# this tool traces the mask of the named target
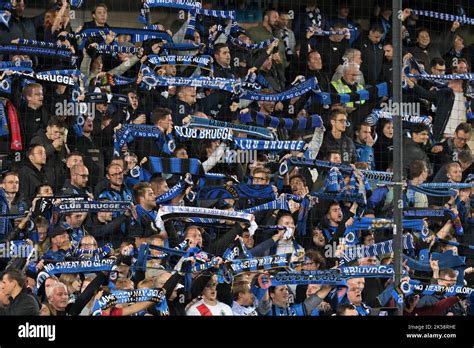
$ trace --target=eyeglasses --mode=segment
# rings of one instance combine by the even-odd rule
[[[456,136],[455,138],[459,141],[466,143],[467,142],[471,139],[469,138],[464,138]]]
[[[123,171],[115,173],[112,174],[108,174],[113,177],[114,177],[123,175]]]

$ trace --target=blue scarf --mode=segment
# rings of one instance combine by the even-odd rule
[[[177,197],[183,193],[188,187],[193,185],[192,180],[190,184],[190,182],[186,180],[180,180],[178,183],[166,192],[156,198],[156,204],[159,205],[170,201],[174,198]]]
[[[410,279],[408,282],[404,282],[400,285],[400,289],[403,293],[405,297],[413,294],[426,295],[432,295],[437,294],[442,295],[447,297],[459,295],[470,295],[474,293],[474,289],[460,285],[449,286],[449,287],[436,284],[423,284],[418,280]]]
[[[13,70],[13,75],[19,75],[28,77],[36,79],[41,81],[61,84],[71,86],[77,86],[77,82],[73,78],[73,76],[77,76],[81,74],[79,70],[57,70],[37,72],[32,72],[34,71],[29,72],[17,70]]]
[[[130,207],[130,202],[108,201],[110,202],[84,201],[70,201],[66,202],[63,202],[53,208],[61,214],[73,212],[91,212],[95,213],[100,212],[122,212]]]
[[[27,71],[31,72],[32,70],[32,62],[30,61],[3,61],[5,62],[0,62],[0,71],[10,70],[17,71]]]
[[[9,44],[7,45],[0,45],[0,54],[19,55],[39,56],[44,57],[52,57],[60,59],[64,59],[69,60],[74,66],[78,57],[76,55],[75,57],[69,49],[51,48],[41,46],[29,45],[23,45]]]
[[[407,195],[410,203],[411,202],[412,202],[414,198],[414,193],[412,192],[418,192],[429,196],[438,197],[447,197],[454,196],[456,192],[452,189],[444,190],[436,190],[413,185],[409,185],[407,191]]]
[[[145,243],[141,244],[139,248],[137,258],[135,264],[134,263],[135,270],[139,271],[146,272],[147,268],[147,261],[150,259],[164,259],[170,256],[174,256],[185,257],[187,252],[185,250],[189,245],[187,240],[178,245],[177,247],[171,249],[166,247],[158,246],[153,245]],[[155,250],[162,251],[162,254],[159,256],[151,256],[149,252],[151,250]]]
[[[303,141],[277,141],[259,140],[244,138],[235,138],[234,143],[235,147],[242,150],[256,150],[279,151],[302,151],[306,143]]]
[[[147,8],[166,7],[171,8],[175,8],[187,10],[192,10],[197,8],[201,8],[202,6],[200,2],[196,0],[145,0],[143,3],[143,7]]]
[[[149,157],[149,161],[151,168],[151,173],[181,174],[183,175],[189,173],[192,175],[204,176],[204,170],[201,163],[198,159],[192,158],[188,159],[172,158],[168,158],[154,157]]]
[[[354,266],[340,267],[339,270],[344,277],[349,278],[392,278],[394,275],[394,271],[393,266],[381,265],[377,266]],[[403,268],[403,274],[407,276],[407,271]]]
[[[365,196],[361,193],[336,192],[315,192],[310,195],[313,197],[317,197],[318,199],[339,202],[356,202],[360,204],[365,204],[366,202]]]
[[[90,37],[98,37],[107,36],[109,32],[113,32],[117,35],[131,35],[131,42],[135,44],[136,43],[152,39],[158,39],[169,42],[173,42],[172,38],[169,33],[165,31],[149,30],[145,29],[127,28],[121,28],[116,27],[112,28],[102,28],[84,29],[75,36],[82,39]],[[79,45],[80,50],[84,48],[86,41],[87,40],[83,40]]]
[[[11,225],[9,220],[5,218],[0,218],[0,240],[2,240],[7,236],[11,229]],[[4,189],[0,188],[0,214],[8,214],[9,212],[8,201]]]
[[[224,19],[230,19],[235,21],[236,15],[236,11],[209,10],[200,8],[189,9],[189,15],[190,17],[187,29],[185,35],[185,39],[194,40],[194,34],[196,26],[196,16],[199,15],[203,16],[219,18]]]
[[[232,123],[223,121],[216,120],[212,120],[200,117],[192,116],[191,121],[188,125],[188,127],[195,128],[212,128],[216,129],[223,128],[227,128],[231,129],[236,133],[242,133],[250,135],[269,140],[274,140],[274,135],[270,130],[266,128],[252,126]]]
[[[166,138],[162,131],[158,127],[149,125],[131,124],[125,124],[116,132],[114,142],[114,152],[117,156],[119,153],[121,148],[127,143],[133,142],[137,138],[150,138],[157,139],[157,143],[162,144]],[[171,138],[170,141],[173,143],[168,146],[174,150],[174,142]]]
[[[223,78],[213,77],[200,76],[196,77],[183,77],[161,76],[155,74],[154,78],[148,71],[146,74],[148,78],[147,80],[143,79],[143,82],[150,87],[161,86],[185,86],[211,89],[224,90],[232,93],[236,93],[238,87],[237,80]],[[150,76],[153,77],[155,81],[150,80]]]
[[[412,14],[413,14],[417,16],[423,16],[442,20],[450,22],[458,21],[459,23],[464,24],[474,25],[474,19],[464,16],[459,16],[450,14],[431,11],[425,10],[412,10]]]
[[[340,171],[336,168],[331,168],[327,176],[325,181],[323,190],[326,192],[341,192],[345,190],[345,186],[344,179]]]
[[[336,286],[347,286],[346,281],[342,275],[338,270],[317,270],[313,271],[289,272],[279,272],[269,277],[266,274],[259,278],[259,282],[264,283],[270,282],[271,286],[290,285],[301,285],[316,284]],[[268,279],[264,279],[265,276]]]
[[[366,122],[372,126],[376,125],[379,119],[388,119],[392,121],[393,117],[392,113],[381,110],[374,109],[370,115],[366,118]],[[421,123],[426,125],[431,126],[432,122],[428,116],[417,116],[406,114],[402,114],[402,121],[415,124]]]
[[[393,240],[386,241],[370,245],[358,245],[350,247],[344,250],[342,257],[340,259],[340,265],[345,264],[357,259],[388,254],[393,252]],[[403,250],[408,250],[409,254],[413,252],[415,248],[413,241],[413,236],[410,234],[404,234],[403,237],[402,246]]]
[[[165,50],[186,51],[194,50],[198,50],[202,48],[204,44],[188,43],[177,43],[169,42],[164,44],[162,47]]]
[[[457,80],[461,80],[472,81],[474,78],[474,74],[470,73],[452,74],[445,75],[423,74],[418,74],[406,73],[406,76],[410,78],[415,78],[419,80],[437,81],[442,80],[440,81]]]
[[[6,11],[2,11],[4,10],[0,11],[0,22],[4,24],[8,29],[9,27],[9,23],[11,16],[11,14]]]
[[[113,104],[119,106],[127,106],[130,104],[129,103],[127,95],[120,94],[102,93],[86,93],[86,101],[91,103],[98,104]]]
[[[166,302],[166,298],[164,289],[157,289],[150,288],[146,289],[126,290],[113,291],[109,294],[104,295],[98,300],[94,303],[92,310],[92,316],[100,316],[103,310],[116,306],[118,304],[134,303],[150,301],[156,302],[162,306],[158,306],[159,310],[165,310]]]
[[[65,261],[47,264],[44,267],[44,271],[51,275],[67,273],[91,273],[101,271],[110,271],[116,263],[116,259],[105,259],[98,261],[85,260],[77,261]]]
[[[262,101],[276,102],[288,100],[297,97],[301,96],[311,91],[319,89],[316,78],[311,78],[287,90],[280,93],[272,94],[263,94],[248,90],[243,90],[241,94],[240,93],[240,98],[245,100]]]
[[[246,259],[235,259],[225,264],[231,273],[235,274],[239,274],[245,272],[250,272],[267,269],[286,267],[290,266],[291,253],[286,253],[288,254],[273,255],[261,257]]]
[[[279,170],[280,175],[283,175],[290,171],[292,167],[297,166],[313,167],[332,168],[334,167],[339,169],[340,171],[345,172],[351,173],[355,170],[351,167],[343,164],[334,163],[326,161],[308,159],[308,158],[291,157],[290,159],[281,163]],[[392,181],[393,173],[387,172],[374,171],[364,170],[359,170],[364,176],[367,180],[380,181]]]
[[[246,223],[250,223],[252,219],[252,215],[247,213],[234,211],[223,210],[184,206],[175,206],[165,205],[159,208],[159,214],[160,218],[164,221],[168,219],[179,218],[196,217],[213,218],[217,217],[224,220],[229,220]]]
[[[188,139],[203,139],[218,140],[233,141],[233,136],[230,132],[230,128],[225,128],[205,129],[193,128],[182,126],[174,126],[173,128],[177,137]]]
[[[252,258],[252,256],[241,239],[240,238],[234,241],[234,246],[231,248],[226,249],[222,256],[224,260],[228,261],[232,261],[236,258],[242,255],[247,259]]]
[[[355,92],[350,94],[338,93],[332,93],[320,92],[316,93],[316,99],[323,105],[329,105],[343,103],[347,103],[361,101],[374,100],[378,98],[389,96],[387,83],[384,82],[372,87],[368,89],[359,90]]]
[[[234,36],[229,36],[228,38],[233,45],[238,46],[239,46],[248,50],[257,50],[262,49],[267,47],[275,40],[274,38],[265,40],[258,43],[250,44],[243,42],[237,38],[233,37]]]
[[[102,259],[108,255],[112,250],[113,252],[113,247],[111,243],[107,243],[102,247],[100,247],[96,249],[90,250],[82,249],[78,249],[74,250],[74,256],[81,258],[93,259],[97,261]]]
[[[247,198],[270,199],[276,199],[276,195],[274,191],[272,185],[258,185],[240,184],[235,185],[213,186],[206,186],[200,189],[197,194],[196,199],[199,200],[213,200],[228,199]]]
[[[436,237],[436,241],[440,243],[441,243],[458,247],[474,250],[474,245],[470,245],[457,242],[451,241],[446,240],[438,237]]]
[[[276,210],[285,210],[289,211],[288,202],[285,195],[278,199],[256,206],[241,210],[239,212],[252,214],[259,211]],[[219,219],[209,219],[197,218],[193,218],[189,221],[197,223],[214,224],[219,223]],[[260,227],[259,229],[264,229],[268,230],[269,228],[272,230],[278,230],[285,229],[281,226],[267,226],[264,228]]]
[[[119,46],[121,45],[116,44],[108,45],[104,44],[100,44],[96,49],[97,53],[106,54],[112,54],[114,55],[120,53],[130,53],[134,54],[138,52],[139,52],[139,48],[133,47]]]
[[[186,65],[197,66],[208,70],[212,70],[212,61],[210,56],[206,55],[191,56],[187,55],[188,56],[167,55],[163,56],[159,55],[148,55],[148,61],[153,64],[157,66],[170,65]]]
[[[353,224],[346,227],[344,234],[347,244],[350,245],[357,244],[358,239],[357,234],[357,230],[370,230],[388,228],[393,228],[394,224],[392,219],[366,218],[359,218],[354,220]],[[421,232],[421,236],[424,241],[429,235],[429,231],[425,228],[424,224],[424,220],[420,219],[414,220],[403,220],[403,229],[413,229],[417,231]]]
[[[321,128],[323,125],[322,118],[318,115],[313,115],[306,117],[299,117],[295,119],[287,118],[280,118],[266,115],[262,113],[258,112],[254,118],[251,113],[247,112],[248,113],[241,113],[239,117],[240,117],[240,122],[244,124],[250,123],[254,123],[259,126],[266,127],[278,128],[282,128],[290,130],[310,130],[316,128]]]

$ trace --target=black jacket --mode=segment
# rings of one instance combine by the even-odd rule
[[[47,138],[46,134],[42,132],[36,136],[31,140],[31,144],[38,144],[43,145],[46,151],[47,157],[47,161],[45,167],[45,171],[49,182],[54,184],[54,190],[57,191],[61,188],[64,183],[66,178],[66,174],[65,169],[63,164],[63,160],[66,156],[66,150],[64,146],[61,147],[60,151],[56,151],[51,140]]]
[[[318,39],[318,43],[315,48],[320,53],[322,60],[323,67],[322,71],[328,75],[328,76],[332,76],[339,65],[342,64],[342,58],[346,49],[350,48],[348,40],[344,39],[340,42],[334,42],[329,39],[329,37],[322,37],[320,41]]]
[[[381,43],[377,44],[373,44],[370,40],[367,35],[361,35],[357,41],[355,42],[353,46],[361,51],[362,59],[361,71],[363,72],[366,84],[373,85],[377,84],[377,82],[381,80],[382,75],[384,58],[384,54],[383,47]]]
[[[49,118],[47,110],[44,106],[39,108],[35,110],[31,108],[24,104],[20,107],[18,111],[18,115],[23,145],[25,149],[30,145],[31,141],[35,136],[43,133],[46,129]]]
[[[90,175],[89,186],[94,187],[98,183],[100,179],[104,178],[104,158],[101,147],[99,142],[97,142],[94,136],[89,137],[83,136],[71,136],[68,140],[69,149],[72,151],[77,151],[83,154],[84,158],[84,163],[89,170]]]
[[[403,171],[405,176],[407,176],[409,172],[409,167],[412,162],[416,160],[421,160],[425,161],[430,173],[432,172],[431,165],[427,153],[425,152],[423,144],[419,144],[414,142],[411,138],[404,137],[402,146],[404,158],[404,166]]]
[[[0,306],[0,316],[38,316],[41,308],[41,305],[37,299],[31,294],[31,289],[25,288],[5,307]]]
[[[42,184],[49,183],[44,167],[40,171],[33,165],[29,159],[27,159],[24,165],[20,168],[19,173],[20,185],[19,189],[25,199],[25,202],[31,202],[35,194],[36,187]]]
[[[324,138],[318,157],[323,158],[326,156],[329,151],[338,151],[341,155],[342,161],[346,164],[354,163],[356,158],[355,146],[354,145],[353,140],[343,133],[341,139],[335,139],[329,130],[325,133]]]
[[[0,29],[0,44],[10,44],[12,40],[17,38],[21,39],[36,40],[36,29],[43,25],[44,21],[44,13],[43,13],[35,17],[30,18],[18,17],[12,15],[9,22],[8,28],[2,25]]]
[[[122,223],[126,222],[129,218],[124,215],[121,215],[115,218],[111,221],[107,223],[100,222],[98,219],[96,214],[93,214],[86,225],[86,229],[91,232],[90,233],[97,241],[99,246],[103,246],[108,242],[112,243],[113,247],[116,248],[120,246],[121,242],[128,238],[127,236],[121,233],[121,227]]]

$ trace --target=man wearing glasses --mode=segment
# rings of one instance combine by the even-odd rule
[[[356,158],[355,146],[353,140],[346,134],[347,122],[347,114],[340,109],[333,109],[329,115],[331,127],[330,132],[326,132],[322,145],[320,153],[323,156],[330,152],[336,152],[340,153],[344,164],[350,164],[355,162]]]
[[[456,128],[454,137],[446,140],[435,146],[431,149],[431,153],[434,154],[436,167],[435,168],[436,172],[443,165],[452,161],[459,161],[459,153],[464,150],[472,151],[471,150],[468,144],[471,137],[471,125],[466,122],[459,124]]]
[[[89,173],[88,169],[85,165],[81,164],[75,164],[71,169],[71,178],[70,182],[66,182],[61,191],[62,194],[67,195],[74,195],[87,196],[93,200],[93,196],[88,189],[87,185],[89,178]]]

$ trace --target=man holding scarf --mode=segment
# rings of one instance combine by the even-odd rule
[[[136,202],[136,211],[137,217],[132,220],[130,224],[130,229],[129,236],[135,238],[137,246],[142,243],[139,243],[142,239],[161,232],[157,224],[157,219],[158,217],[156,209],[156,198],[150,184],[146,182],[141,182],[133,188],[134,201]]]

